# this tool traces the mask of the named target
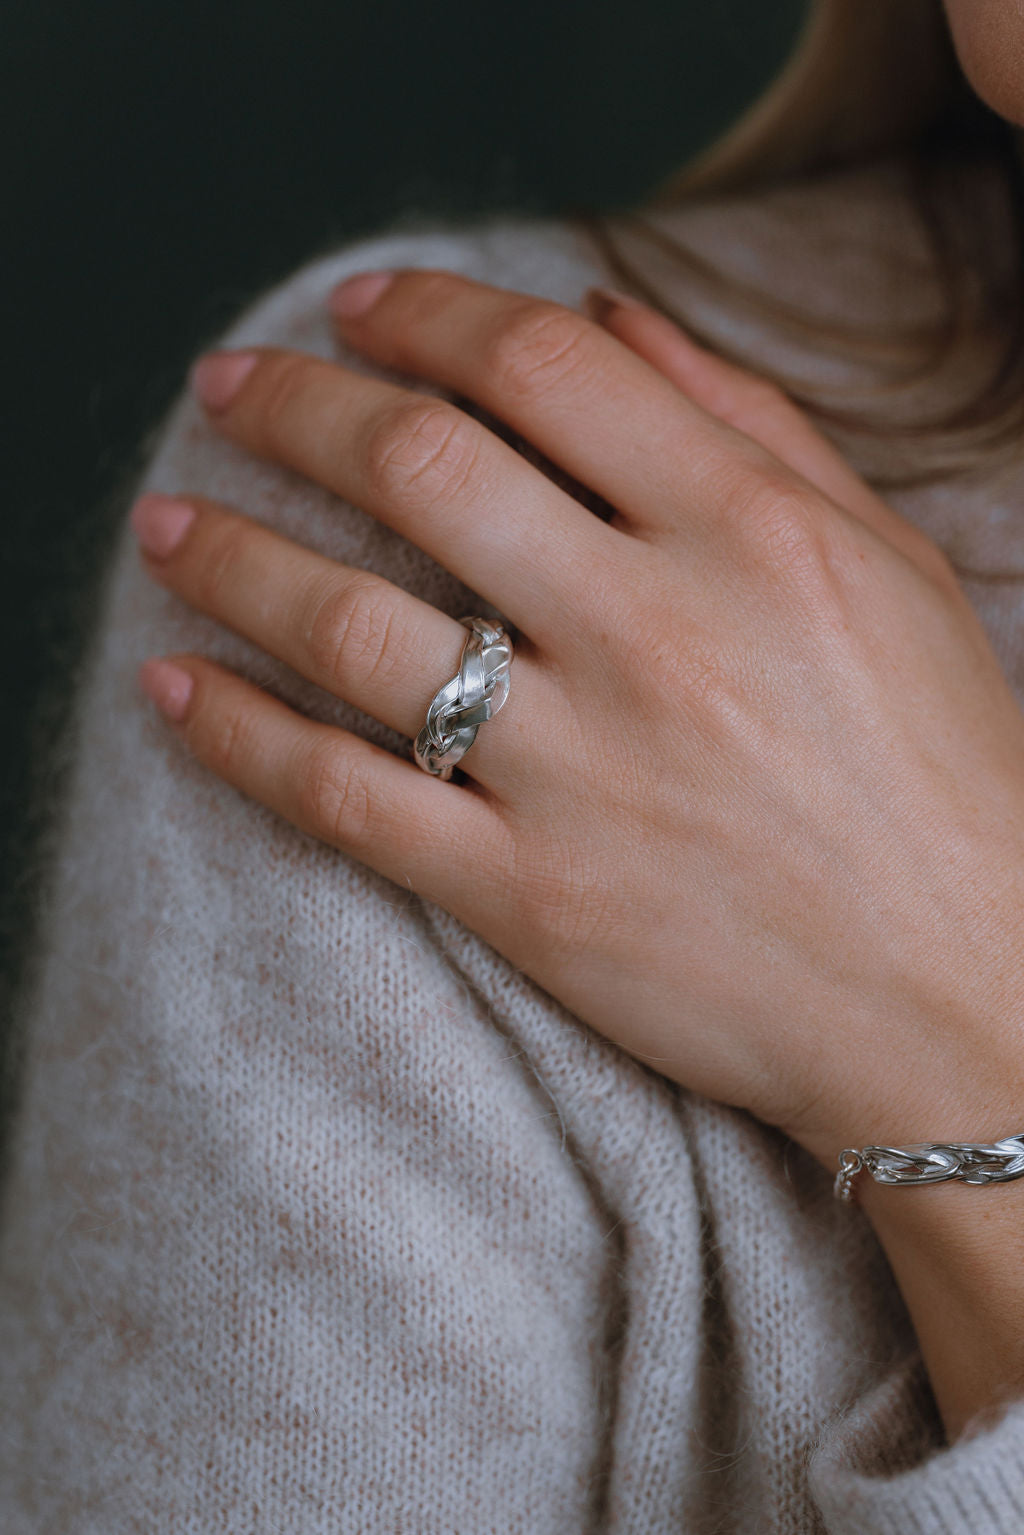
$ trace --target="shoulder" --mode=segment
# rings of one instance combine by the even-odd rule
[[[335,284],[360,271],[403,266],[447,269],[477,279],[578,307],[586,286],[605,277],[596,251],[578,227],[547,218],[491,217],[470,221],[393,228],[348,242],[313,258],[257,297],[209,347],[281,347],[341,364],[352,371],[408,385],[410,381],[343,345],[331,320],[326,300]],[[151,454],[134,489],[203,497],[241,512],[290,539],[350,567],[367,568],[445,610],[466,611],[466,601],[480,602],[448,571],[384,523],[280,463],[245,452],[215,429],[190,391],[184,388],[150,442]],[[185,608],[144,578],[129,529],[124,525],[108,588],[106,632],[117,632],[121,655],[157,653],[155,635],[160,632],[159,650],[198,650],[247,675],[273,681],[282,697],[309,712],[325,708],[324,698],[310,697],[253,647]]]
[[[852,357],[874,338],[891,363],[894,344],[946,323],[950,314],[949,256],[966,251],[967,236],[1009,254],[1015,250],[1005,179],[997,162],[964,165],[954,158],[923,161],[897,152],[874,160],[748,190],[649,203],[607,221],[622,271],[637,270],[648,287],[730,345],[750,349],[752,362],[795,362],[826,385],[844,346]],[[948,249],[950,229],[957,231],[957,252]]]
[[[661,294],[684,302],[707,323],[766,347],[779,342],[787,320],[798,316],[813,322],[875,325],[894,317],[924,321],[940,312],[943,295],[935,281],[934,253],[906,163],[896,156],[875,163],[740,192],[722,193],[636,210],[610,222],[615,240],[629,263],[636,263]]]
[[[438,219],[394,226],[344,243],[308,261],[249,305],[220,339],[225,346],[256,344],[292,346],[330,356],[337,351],[337,339],[327,319],[326,298],[333,286],[360,271],[403,267],[444,268],[483,282],[544,296],[576,308],[586,286],[606,276],[595,248],[577,225],[559,219],[509,214],[447,221]]]
[[[402,267],[441,268],[518,292],[532,293],[578,309],[586,287],[609,279],[598,248],[578,224],[549,217],[506,214],[464,218],[408,219],[342,243],[315,256],[247,302],[227,328],[209,335],[204,349],[267,346],[294,349],[382,377],[395,376],[341,344],[328,314],[327,298],[334,285],[361,271]],[[178,477],[187,466],[191,478],[218,480],[218,470],[228,470],[233,481],[245,473],[236,452],[208,429],[189,391],[183,388],[149,438],[149,455],[140,489],[155,488],[156,482]],[[207,493],[218,494],[215,482],[209,484]]]

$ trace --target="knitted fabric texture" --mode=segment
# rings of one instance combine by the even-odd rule
[[[596,1035],[449,914],[298,832],[201,769],[137,694],[136,667],[146,656],[191,648],[223,660],[306,712],[406,754],[410,743],[182,605],[146,579],[127,535],[119,546],[77,720],[77,764],[65,807],[27,1020],[29,1047],[0,1258],[0,1523],[6,1534],[347,1535],[371,1531],[477,1535],[711,1535],[1004,1535],[1024,1529],[1024,1403],[972,1438],[947,1446],[900,1295],[866,1218],[832,1199],[830,1174],[777,1131],[666,1082]],[[349,273],[379,266],[436,266],[578,307],[584,288],[610,276],[581,232],[553,221],[509,217],[387,233],[316,260],[261,299],[221,340],[292,347],[395,378],[337,346],[324,303],[331,286]],[[139,487],[217,497],[331,557],[376,571],[455,617],[486,605],[407,540],[318,487],[225,442],[187,396],[175,405]],[[913,242],[886,177],[858,175],[829,189],[800,188],[663,216],[711,257],[785,284],[838,283],[850,306],[919,301],[889,263],[851,256],[851,232]],[[901,493],[898,508],[972,567],[1024,570],[1023,474],[1005,481]],[[1019,701],[1024,701],[1024,610],[1018,585],[967,586]],[[768,359],[773,346],[666,261],[656,280]],[[831,264],[806,248],[809,225],[833,243]],[[802,362],[825,379],[835,360],[811,355]],[[679,997],[680,1028],[702,1026]]]

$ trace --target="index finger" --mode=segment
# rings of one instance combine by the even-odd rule
[[[511,292],[444,271],[414,269],[395,272],[362,313],[350,313],[357,282],[373,295],[368,273],[348,281],[331,296],[331,309],[347,340],[383,365],[434,380],[474,400],[522,434],[552,460],[619,509],[619,522],[637,532],[679,526],[682,507],[695,516],[715,516],[732,501],[739,480],[757,473],[792,479],[795,491],[804,482],[765,448],[704,410],[648,362],[589,318],[550,300]]]
[[[618,535],[492,431],[445,398],[413,390],[304,353],[266,347],[205,355],[193,371],[193,385],[219,430],[237,443],[314,480],[408,538],[540,643],[575,623],[573,604],[589,600],[589,583],[616,564]]]

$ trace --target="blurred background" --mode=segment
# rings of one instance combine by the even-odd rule
[[[798,32],[805,0],[476,0],[293,0],[89,0],[6,0],[0,56],[0,145],[6,218],[4,554],[0,598],[4,770],[0,792],[0,840],[6,873],[0,910],[0,1003],[8,1013],[39,894],[31,854],[64,771],[61,726],[95,612],[103,558],[162,415],[182,387],[188,363],[256,293],[310,257],[396,219],[518,209],[540,215],[629,206],[721,132],[773,77]]]

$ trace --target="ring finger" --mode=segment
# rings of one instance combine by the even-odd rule
[[[341,564],[306,549],[238,513],[199,497],[171,498],[150,493],[137,502],[131,517],[150,575],[194,607],[242,634],[319,686],[407,736],[414,737],[423,725],[431,698],[457,671],[467,633],[465,626],[377,574]],[[459,765],[481,784],[500,793],[515,771],[517,751],[506,737],[517,713],[536,720],[545,714],[536,695],[543,686],[537,668],[523,662],[528,640],[518,644],[513,687],[504,706],[478,735]]]
[[[525,630],[541,645],[560,645],[573,636],[599,570],[612,571],[621,557],[621,536],[531,465],[511,446],[450,402],[379,380],[305,354],[261,348],[247,353],[211,353],[201,359],[193,373],[194,386],[222,433],[262,456],[292,468],[366,511],[413,542]]]

